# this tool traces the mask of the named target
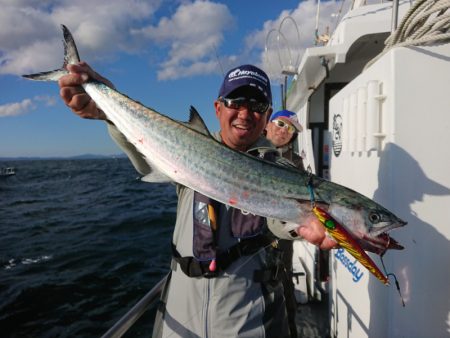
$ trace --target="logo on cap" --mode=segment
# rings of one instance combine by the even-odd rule
[[[241,66],[234,68],[228,72],[224,79],[221,87],[219,91],[219,96],[225,97],[235,90],[241,87],[245,86],[249,86],[257,88],[264,96],[268,101],[270,103],[272,103],[272,97],[270,87],[270,81],[268,77],[265,72],[258,68],[252,65],[241,65]]]
[[[239,78],[244,77],[253,77],[261,81],[265,84],[267,84],[268,79],[263,75],[260,74],[256,71],[244,70],[240,70],[242,69],[238,68],[235,70],[230,72],[228,76],[229,80],[230,79],[237,77]]]

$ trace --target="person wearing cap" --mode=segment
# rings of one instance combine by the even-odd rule
[[[270,117],[265,129],[266,137],[277,149],[282,157],[286,159],[300,170],[304,170],[303,160],[300,155],[294,152],[293,143],[297,138],[298,134],[302,131],[302,127],[298,121],[297,116],[294,112],[287,110],[282,110],[273,113]],[[295,319],[297,306],[294,293],[293,274],[293,242],[289,239],[280,239],[278,245],[279,249],[283,252],[282,259],[283,265],[286,272],[285,278],[282,279],[283,284],[291,336],[297,336],[296,320]],[[273,231],[273,225],[269,221],[269,226]]]
[[[268,236],[267,223],[265,218],[222,204],[184,186],[177,184],[178,203],[176,219],[172,241],[172,255],[171,272],[163,289],[154,326],[153,337],[289,337],[282,285],[277,277],[277,262],[271,245],[273,237]],[[212,133],[212,137],[233,149],[274,161],[278,153],[262,135],[268,116],[272,111],[272,100],[269,77],[260,69],[251,65],[243,65],[232,69],[225,75],[213,108],[220,124],[220,131]],[[60,95],[67,106],[78,115],[85,118],[106,120],[106,116],[96,105],[80,85],[90,78],[102,81],[107,81],[83,62],[76,65],[68,65],[69,74],[59,79]],[[111,136],[126,153],[138,172],[145,176],[153,170],[139,152],[125,138],[112,123],[108,122],[107,126]],[[336,247],[335,242],[326,237],[322,224],[313,217],[299,221],[298,233],[313,243],[324,248]]]
[[[297,138],[298,134],[302,131],[302,127],[298,121],[297,115],[293,112],[288,110],[282,110],[273,113],[270,117],[266,127],[266,137],[279,151],[282,156],[290,161],[298,168],[304,170],[303,160],[301,156],[294,152],[293,143]]]

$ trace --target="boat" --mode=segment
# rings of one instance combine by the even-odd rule
[[[401,251],[388,251],[381,262],[379,256],[369,254],[379,266],[384,265],[392,286],[386,287],[342,249],[324,253],[305,242],[295,242],[294,265],[306,280],[306,287],[298,286],[299,292],[307,292],[308,299],[322,299],[328,302],[328,319],[331,337],[363,338],[370,337],[448,337],[450,330],[450,270],[447,265],[450,258],[450,228],[445,220],[450,219],[450,162],[446,145],[450,143],[450,15],[449,4],[441,1],[394,1],[367,5],[354,2],[353,8],[344,16],[325,44],[306,49],[294,74],[286,99],[286,107],[297,113],[300,120],[307,128],[298,141],[299,152],[305,154],[305,163],[314,173],[360,192],[380,203],[409,223],[406,227],[391,232],[392,236],[406,247]]]
[[[0,178],[4,178],[12,176],[16,174],[15,168],[13,167],[4,167],[0,168]]]
[[[298,152],[304,155],[305,164],[313,173],[354,189],[377,201],[407,221],[409,225],[391,233],[406,248],[402,251],[389,251],[382,259],[370,253],[374,261],[384,266],[392,283],[386,288],[361,265],[342,250],[322,251],[305,242],[296,241],[294,247],[294,281],[297,301],[303,307],[314,301],[323,303],[328,315],[322,319],[329,328],[329,336],[334,338],[395,337],[448,337],[450,330],[450,270],[447,265],[450,258],[450,228],[447,223],[450,218],[450,163],[447,147],[450,142],[450,33],[449,4],[444,1],[386,1],[374,4],[356,1],[330,34],[318,35],[318,44],[305,50],[297,66],[287,65],[283,73],[290,84],[284,98],[286,108],[297,113],[305,130],[298,137]],[[120,337],[157,298],[162,286],[162,280],[103,337]]]

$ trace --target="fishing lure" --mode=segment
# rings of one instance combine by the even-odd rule
[[[386,285],[390,284],[388,277],[378,268],[374,262],[360,246],[346,229],[330,215],[324,210],[317,206],[313,206],[312,210],[321,223],[324,225],[328,233],[339,245],[345,249],[364,266],[379,280]]]
[[[396,288],[402,303],[402,306],[405,307],[405,303],[401,293],[400,286],[395,274],[391,273],[384,274],[373,261],[353,238],[349,232],[338,222],[324,210],[316,206],[314,202],[312,202],[312,208],[313,212],[319,220],[325,227],[327,231],[338,244],[345,249],[364,266],[379,280],[386,285],[390,285],[388,277],[389,276],[393,277],[395,282]],[[383,265],[383,269],[386,271],[381,255],[381,261]]]
[[[307,185],[310,195],[312,211],[319,220],[325,227],[327,232],[339,245],[345,249],[374,275],[379,280],[386,285],[390,285],[387,275],[382,272],[373,261],[361,247],[347,230],[328,213],[316,205],[312,181],[312,175],[310,175],[310,179]]]

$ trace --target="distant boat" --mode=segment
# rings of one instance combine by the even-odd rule
[[[0,168],[0,178],[4,178],[15,175],[16,174],[15,169],[14,167],[2,167],[4,168]]]

